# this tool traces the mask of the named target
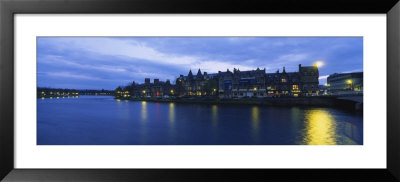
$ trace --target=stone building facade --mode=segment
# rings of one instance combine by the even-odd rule
[[[176,96],[179,94],[174,90],[176,90],[176,86],[170,83],[170,79],[165,81],[167,82],[159,81],[159,79],[154,79],[152,84],[150,81],[150,78],[145,78],[145,82],[142,84],[136,84],[134,83],[130,86],[129,86],[127,90],[130,94],[130,96],[137,97],[155,97],[172,96]]]
[[[277,71],[274,73],[266,73],[266,69],[259,69],[248,71],[241,71],[235,68],[233,72],[228,71],[224,72],[219,72],[219,95],[222,97],[257,97],[280,96],[290,96],[313,95],[318,95],[319,74],[317,66],[301,66],[300,63],[298,72],[286,72],[286,71],[284,66],[282,72]]]
[[[218,92],[218,86],[217,88],[218,80],[218,75],[216,74],[207,74],[207,72],[202,73],[200,68],[195,76],[193,75],[191,69],[189,72],[187,76],[180,75],[176,80],[176,87],[179,94],[179,95],[184,96],[216,96]]]
[[[162,82],[158,79],[154,79],[153,83],[150,83],[150,78],[146,78],[144,84],[133,84],[131,89],[132,91],[131,95],[135,97],[151,97],[174,96],[218,96],[222,98],[259,97],[284,96],[299,96],[318,95],[319,89],[318,85],[319,83],[318,79],[319,77],[318,67],[314,66],[301,66],[300,63],[298,72],[286,72],[285,67],[284,66],[282,72],[277,71],[274,73],[266,73],[266,68],[247,71],[242,71],[235,68],[231,72],[228,68],[225,72],[220,71],[217,73],[209,74],[206,72],[202,73],[199,68],[195,76],[190,69],[188,76],[180,75],[176,80],[176,85],[171,84],[169,80]]]
[[[225,72],[218,72],[219,79],[218,77],[219,83],[219,90],[218,88],[219,95],[227,97],[234,97],[257,96],[265,96],[266,92],[266,74],[265,69],[260,70],[260,69],[249,71],[242,71],[234,68],[233,72],[229,71],[229,69]]]
[[[337,73],[330,75],[327,79],[327,83],[328,93],[336,93],[348,91],[363,91],[363,72],[356,72],[352,73]]]

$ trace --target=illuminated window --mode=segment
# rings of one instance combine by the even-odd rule
[[[297,85],[292,85],[292,89],[295,90],[299,89],[299,86]]]
[[[287,82],[286,78],[282,78],[281,82],[286,83]]]

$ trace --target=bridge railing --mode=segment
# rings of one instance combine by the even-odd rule
[[[363,91],[341,91],[343,92],[328,93],[328,95],[333,96],[363,96]]]

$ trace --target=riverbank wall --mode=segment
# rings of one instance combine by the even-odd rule
[[[338,99],[335,97],[291,97],[269,98],[250,98],[230,99],[220,98],[222,99],[214,98],[165,98],[139,97],[135,98],[131,97],[116,97],[116,99],[125,100],[137,101],[156,102],[169,102],[182,103],[205,104],[220,104],[243,105],[251,105],[274,106],[296,106],[319,107],[334,107],[351,110],[362,110],[362,107],[360,107],[360,104],[353,101]]]

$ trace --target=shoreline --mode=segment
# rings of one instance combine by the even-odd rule
[[[327,107],[344,109],[349,110],[355,110],[355,103],[351,101],[341,100],[335,98],[337,97],[299,97],[295,98],[291,97],[269,98],[242,98],[238,99],[226,98],[219,99],[219,98],[166,98],[161,98],[131,97],[124,97],[118,96],[113,98],[118,99],[132,101],[160,102],[167,103],[172,102],[176,103],[197,104],[205,104],[214,105],[212,104],[223,105],[227,104],[236,105],[247,105],[270,106],[284,106],[289,107],[293,106],[318,107]]]

